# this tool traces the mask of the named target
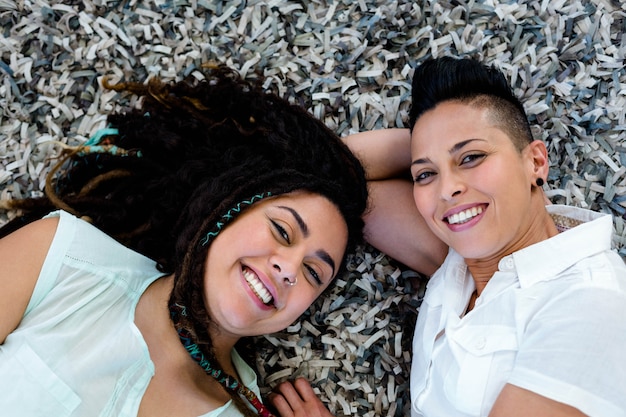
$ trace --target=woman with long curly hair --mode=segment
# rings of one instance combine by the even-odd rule
[[[34,416],[191,416],[272,415],[260,400],[255,375],[234,347],[247,337],[278,331],[290,325],[331,283],[344,267],[346,256],[360,240],[367,193],[362,166],[338,137],[303,109],[263,90],[260,82],[243,81],[231,71],[221,67],[212,69],[202,81],[123,83],[104,86],[143,98],[139,107],[108,116],[109,126],[80,147],[70,149],[49,174],[44,198],[4,202],[5,209],[19,209],[23,215],[0,231],[0,407],[7,415]]]

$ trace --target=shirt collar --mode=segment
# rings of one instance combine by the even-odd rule
[[[525,248],[502,259],[499,266],[504,270],[516,269],[521,287],[529,286],[537,282],[551,279],[571,266],[581,259],[606,250],[610,250],[613,230],[612,216],[610,215],[574,207],[559,205],[550,205],[546,208],[555,221],[560,232],[558,235]]]
[[[522,288],[538,282],[551,279],[581,259],[610,248],[613,229],[612,216],[584,209],[561,205],[550,205],[545,208],[558,223],[557,227],[561,232],[556,236],[525,248],[501,259],[499,263],[499,270],[493,275],[498,277],[500,284],[506,286],[517,280]],[[432,305],[452,304],[458,306],[459,298],[466,301],[475,287],[464,260],[460,254],[450,249],[444,263],[429,281],[425,299]],[[490,286],[494,289],[494,282],[490,282]]]

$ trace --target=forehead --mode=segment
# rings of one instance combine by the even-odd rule
[[[318,233],[331,232],[330,234],[335,236],[335,240],[341,241],[339,232],[344,231],[347,237],[347,226],[341,213],[334,203],[327,198],[321,195],[305,191],[297,191],[268,199],[259,203],[259,207],[285,216],[292,219],[298,223],[304,222],[307,228],[314,230],[316,227]]]
[[[473,128],[478,128],[491,125],[488,119],[489,108],[484,106],[455,100],[451,101],[444,101],[433,108],[423,113],[417,120],[414,127],[418,132],[423,130],[436,131],[458,130],[460,128],[468,129]]]
[[[454,144],[471,139],[487,139],[494,138],[510,140],[506,134],[494,124],[489,107],[471,102],[467,103],[455,100],[440,103],[434,108],[424,113],[415,123],[411,137],[411,149],[413,154],[435,149],[444,148],[448,151]]]
[[[465,138],[487,125],[485,111],[484,109],[477,109],[467,104],[455,101],[448,101],[439,104],[432,109],[424,113],[417,120],[413,128],[412,135],[412,147],[421,145],[436,144],[448,139],[455,140]]]
[[[297,209],[302,211],[305,213],[320,211],[336,212],[338,216],[342,216],[334,204],[327,198],[321,195],[307,191],[294,191],[289,193],[279,195],[279,196],[268,198],[258,204],[259,207],[273,208],[288,207],[294,210]]]

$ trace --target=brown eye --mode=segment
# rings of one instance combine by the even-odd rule
[[[272,225],[274,228],[277,234],[288,244],[292,243],[291,242],[289,235],[285,229],[275,221],[271,220]]]
[[[319,275],[315,269],[308,265],[305,265],[305,267],[313,280],[319,286],[323,285],[323,281],[321,279]]]
[[[485,154],[470,154],[465,156],[464,156],[461,161],[461,165],[472,165],[477,163],[483,160],[486,156]]]

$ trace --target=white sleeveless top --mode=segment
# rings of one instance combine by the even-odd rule
[[[143,395],[155,370],[145,342],[134,322],[135,309],[139,299],[148,286],[163,274],[156,269],[155,262],[127,248],[93,226],[61,210],[51,215],[60,217],[59,224],[28,306],[19,327],[9,335],[0,347],[0,409],[3,416],[35,417],[46,416],[64,417],[125,416],[136,416]],[[259,395],[255,372],[233,351],[233,362],[244,384]],[[200,417],[242,416],[230,400],[223,406]]]

